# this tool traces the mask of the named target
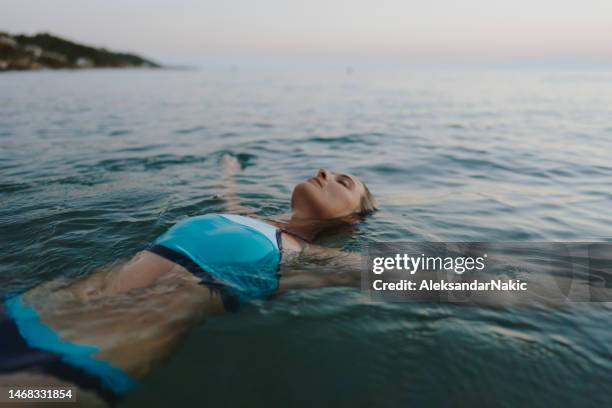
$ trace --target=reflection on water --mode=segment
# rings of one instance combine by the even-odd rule
[[[243,202],[268,216],[288,211],[291,187],[321,167],[345,170],[365,179],[382,207],[356,230],[324,235],[321,244],[359,248],[363,243],[383,241],[585,241],[609,239],[612,177],[611,74],[604,72],[382,72],[318,70],[305,72],[243,69],[235,71],[113,71],[14,73],[0,76],[0,213],[1,239],[0,284],[4,293],[27,288],[60,277],[72,279],[118,259],[129,257],[178,220],[188,216],[225,210],[217,188],[220,156],[228,152],[238,155],[246,170],[237,177]],[[574,304],[556,309],[542,307],[498,309],[424,303],[374,303],[354,288],[330,288],[288,293],[275,300],[255,302],[236,315],[213,319],[197,327],[166,367],[157,371],[123,406],[166,406],[168,402],[230,404],[397,406],[404,403],[442,405],[448,400],[464,405],[493,405],[505,400],[508,405],[604,405],[612,383],[610,308],[607,304]]]

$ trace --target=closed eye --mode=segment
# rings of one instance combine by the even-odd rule
[[[340,175],[339,180],[338,182],[348,189],[350,189],[352,185],[352,181],[348,176],[344,175]]]

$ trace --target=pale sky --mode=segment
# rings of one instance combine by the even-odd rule
[[[155,59],[250,56],[305,57],[416,58],[535,58],[562,57],[612,58],[612,0],[289,0],[63,0],[0,0],[0,31],[32,33],[46,31],[81,42],[117,50],[133,51]]]

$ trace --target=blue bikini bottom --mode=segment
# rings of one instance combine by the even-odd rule
[[[96,346],[76,343],[62,340],[56,332],[42,322],[36,310],[23,302],[21,296],[10,296],[0,302],[0,374],[23,372],[46,374],[72,383],[84,389],[93,390],[106,401],[113,404],[126,392],[136,387],[138,383],[122,370],[111,365],[107,362],[94,356],[99,350]]]

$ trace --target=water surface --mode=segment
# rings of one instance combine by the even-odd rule
[[[225,211],[218,194],[219,158],[227,152],[238,156],[245,170],[237,179],[243,201],[267,217],[288,211],[291,187],[321,167],[345,170],[365,179],[382,208],[352,233],[345,231],[322,238],[321,244],[354,248],[373,241],[567,241],[610,240],[612,192],[612,73],[601,71],[477,71],[346,70],[339,68],[293,70],[240,68],[193,71],[104,70],[13,73],[0,75],[0,246],[0,285],[3,293],[27,288],[56,277],[75,277],[139,251],[177,220],[204,213]],[[215,406],[403,406],[408,405],[609,406],[612,393],[612,337],[609,304],[575,304],[555,309],[541,307],[498,309],[415,303],[372,303],[355,288],[330,288],[289,293],[275,300],[255,302],[235,315],[212,319],[196,328],[172,359],[121,405],[126,407],[205,403]]]

